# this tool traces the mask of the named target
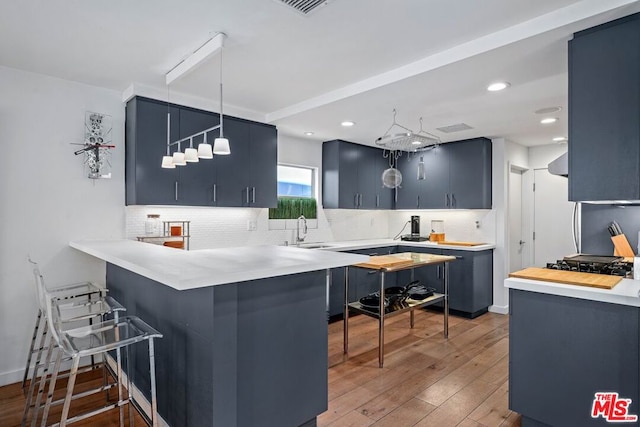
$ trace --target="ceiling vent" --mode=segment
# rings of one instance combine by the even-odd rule
[[[306,16],[310,14],[321,7],[325,6],[333,0],[274,0],[277,2],[289,7],[293,9],[297,12],[301,14]]]
[[[464,123],[460,123],[452,125],[438,128],[436,129],[444,133],[451,133],[469,130],[473,129],[472,127]]]

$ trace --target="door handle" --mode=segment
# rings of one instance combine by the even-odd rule
[[[214,184],[213,187],[213,202],[217,202],[217,184]]]
[[[175,181],[175,185],[174,189],[175,195],[175,201],[179,200],[178,199],[178,181]]]
[[[521,245],[522,245],[526,243],[525,241],[521,240],[518,242],[520,246]]]
[[[252,187],[252,203],[255,204],[256,202],[256,191],[255,187]]]

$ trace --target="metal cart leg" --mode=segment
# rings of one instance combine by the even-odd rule
[[[384,304],[385,300],[385,273],[383,269],[380,274],[380,294],[379,301],[380,299],[379,308],[379,367],[382,368],[384,361],[384,328],[385,308]]]
[[[449,262],[445,262],[443,270],[444,292],[444,338],[448,338],[448,327],[449,305],[449,300],[448,302],[449,292]]]
[[[348,328],[349,306],[348,307],[349,299],[348,297],[349,293],[349,267],[345,265],[344,270],[345,277],[344,282],[344,303],[343,326],[343,331],[344,335],[343,340],[343,347],[344,354],[348,354]]]

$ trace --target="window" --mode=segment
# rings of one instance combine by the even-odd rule
[[[278,197],[296,197],[315,198],[315,188],[314,169],[311,168],[285,165],[278,165],[277,169]]]
[[[277,180],[278,208],[269,208],[269,219],[295,219],[302,215],[309,219],[317,218],[316,187],[316,169],[307,167],[288,165],[278,165],[277,170]]]

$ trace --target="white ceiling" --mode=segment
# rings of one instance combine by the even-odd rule
[[[420,117],[424,118],[425,129],[446,141],[482,136],[503,137],[526,146],[549,144],[553,136],[567,136],[567,43],[572,33],[640,10],[639,0],[334,0],[306,17],[273,0],[110,0],[25,0],[0,2],[0,65],[36,72],[125,92],[132,84],[137,94],[166,97],[165,74],[220,30],[228,35],[224,52],[225,112],[276,124],[281,132],[298,137],[322,140],[339,138],[370,145],[390,127],[394,107],[398,110],[398,122],[417,131]],[[217,105],[219,54],[170,86],[172,102],[183,97]],[[534,110],[561,105],[560,122],[542,127]],[[463,121],[474,129],[447,135],[434,129]],[[486,93],[487,84],[496,80],[508,80],[512,87],[500,93]],[[352,128],[343,128],[338,123],[348,119],[358,123]],[[304,131],[316,132],[311,138],[303,135]]]

